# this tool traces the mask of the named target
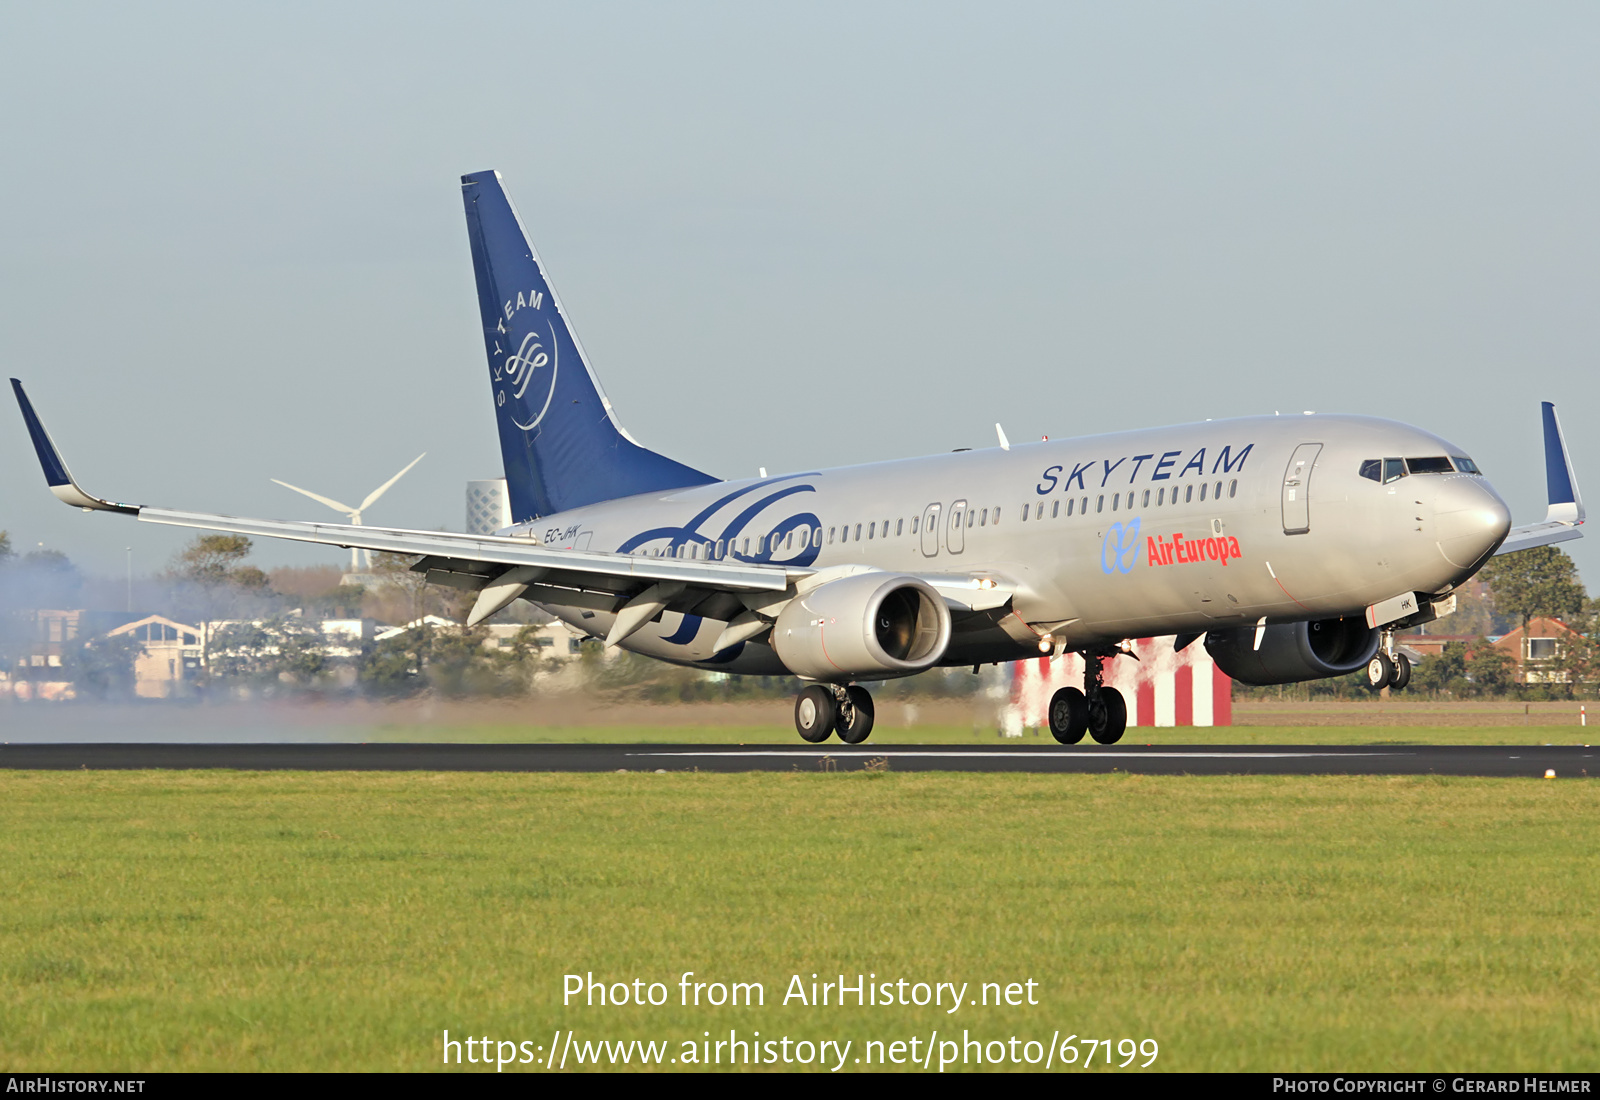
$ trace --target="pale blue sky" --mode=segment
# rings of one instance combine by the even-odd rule
[[[624,423],[642,443],[724,476],[989,445],[998,419],[1015,441],[1245,413],[1311,409],[1390,415],[1441,432],[1479,459],[1523,521],[1543,513],[1537,400],[1558,401],[1583,481],[1600,502],[1600,442],[1594,439],[1600,279],[1600,9],[1591,4],[479,5],[6,5],[0,12],[0,351],[7,373],[23,377],[78,475],[92,491],[141,503],[277,517],[333,517],[267,480],[274,476],[354,502],[423,449],[430,455],[367,516],[370,523],[460,528],[465,479],[499,474],[457,176],[500,168]],[[0,522],[23,550],[43,541],[97,571],[120,572],[126,544],[141,571],[160,567],[186,535],[61,508],[44,490],[15,411],[0,411]],[[338,551],[261,544],[262,564],[344,561]],[[1590,582],[1600,581],[1600,543],[1574,551]]]

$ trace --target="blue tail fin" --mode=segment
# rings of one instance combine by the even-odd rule
[[[712,483],[719,480],[638,445],[620,428],[496,171],[462,176],[466,215],[512,515],[517,522],[605,500]]]

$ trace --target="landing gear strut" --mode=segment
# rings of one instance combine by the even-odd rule
[[[1051,700],[1048,715],[1052,735],[1062,744],[1077,744],[1087,732],[1100,744],[1114,744],[1122,738],[1127,724],[1127,709],[1125,699],[1118,690],[1102,684],[1104,654],[1085,652],[1080,654],[1085,661],[1084,690],[1069,686],[1058,690]]]
[[[804,689],[797,698],[795,708],[795,724],[800,736],[809,743],[819,743],[825,740],[836,731],[841,741],[851,745],[863,743],[870,734],[874,724],[875,710],[870,692],[856,684],[849,686],[814,684]]]

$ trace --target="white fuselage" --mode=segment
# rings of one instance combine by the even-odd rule
[[[769,562],[818,569],[852,564],[908,574],[988,580],[1013,595],[1009,607],[959,626],[943,664],[968,664],[1028,657],[1046,633],[1073,649],[1144,636],[1353,615],[1401,593],[1443,594],[1469,577],[1509,531],[1509,510],[1485,478],[1469,472],[1412,473],[1387,482],[1360,473],[1370,460],[1461,458],[1466,452],[1429,432],[1391,421],[1351,415],[1238,418],[745,480],[616,500],[541,518],[511,529],[549,546],[702,559]],[[771,649],[756,643],[718,656],[711,649],[726,620],[672,610],[627,640],[625,648],[666,660],[743,672],[782,672]],[[613,618],[606,613],[546,604],[547,610],[588,633],[604,636]]]

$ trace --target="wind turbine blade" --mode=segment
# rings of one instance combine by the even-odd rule
[[[356,511],[363,512],[378,499],[425,456],[425,451],[381,486],[368,495]]]
[[[294,486],[278,479],[272,478],[273,482],[317,501],[344,514],[349,515],[356,511],[349,506],[308,490]]]

